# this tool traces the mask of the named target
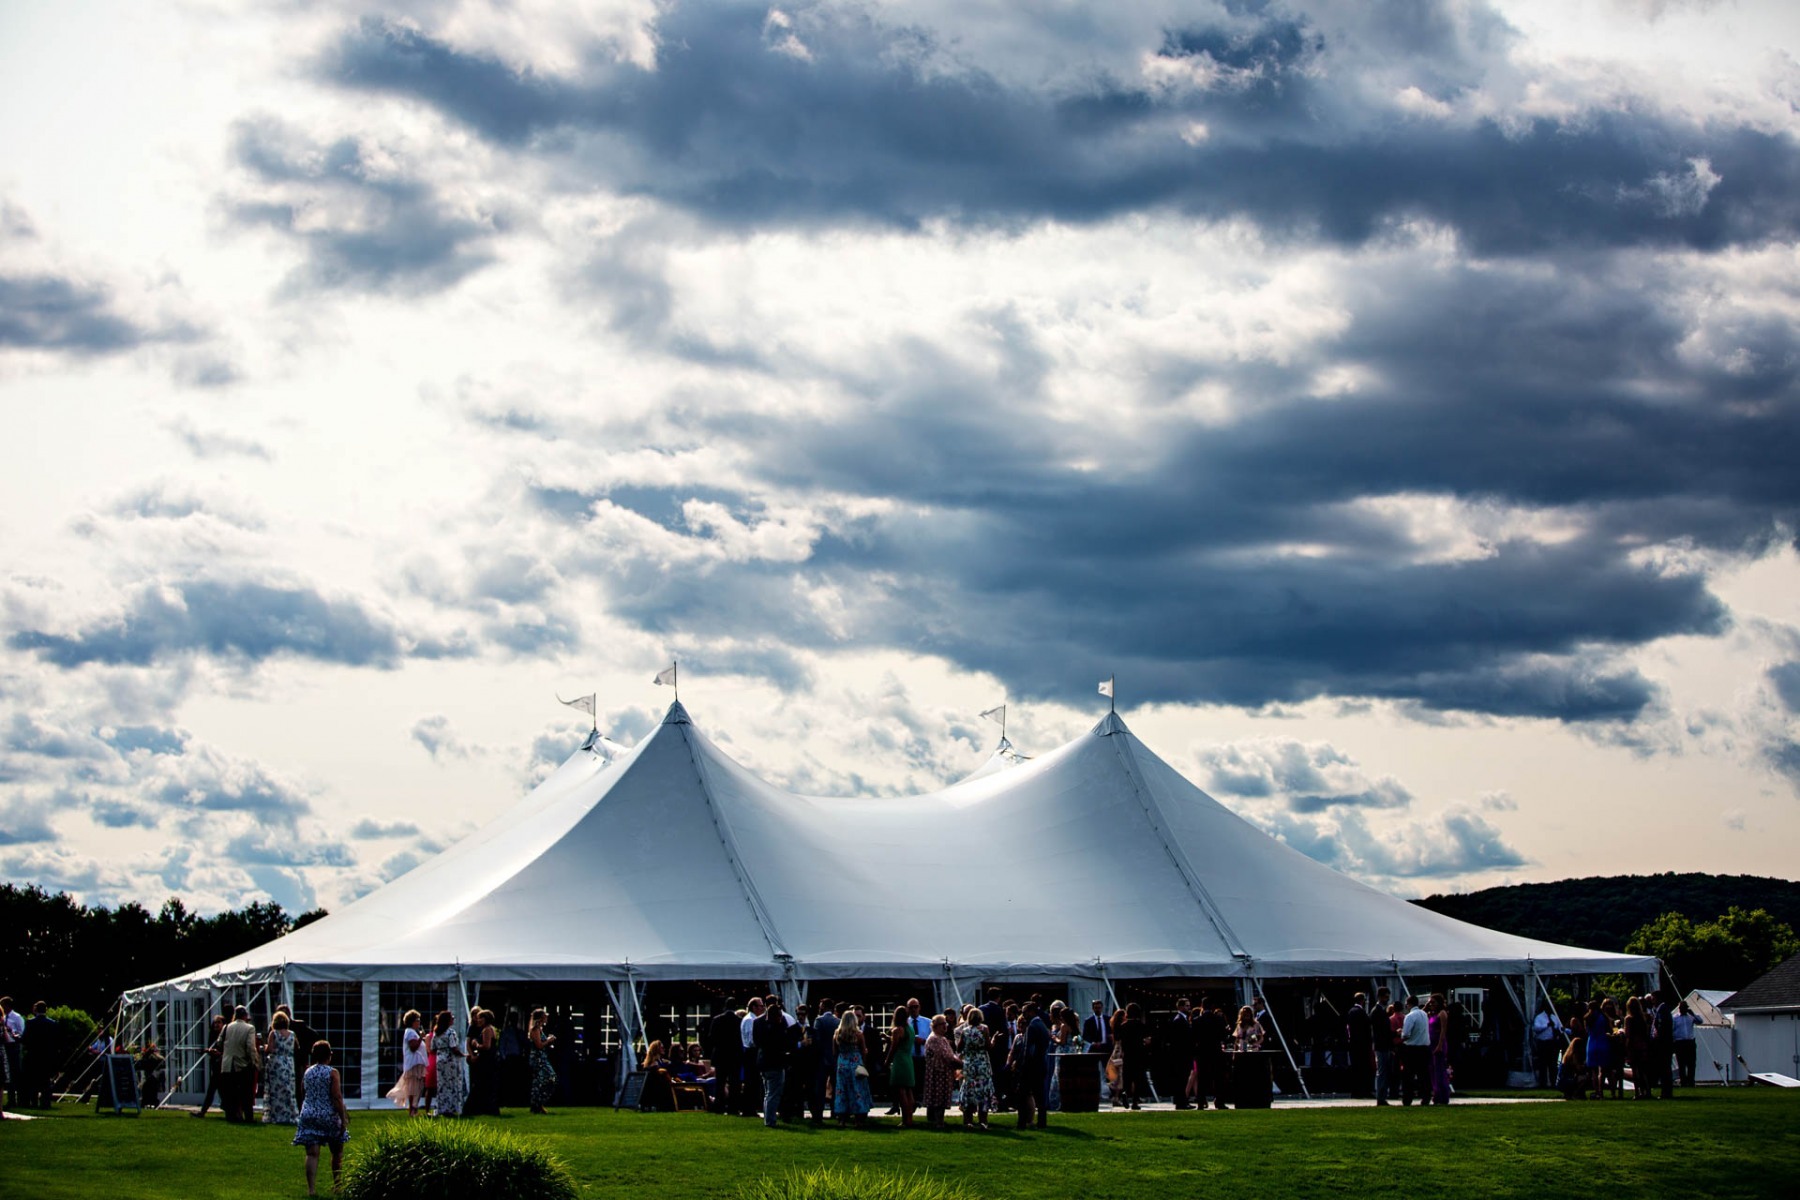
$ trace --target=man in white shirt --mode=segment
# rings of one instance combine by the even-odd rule
[[[1405,1014],[1401,1031],[1402,1087],[1401,1104],[1408,1107],[1416,1095],[1422,1104],[1430,1104],[1430,1040],[1428,1019],[1415,996],[1408,995],[1405,1004]]]
[[[0,997],[0,1011],[4,1017],[3,1027],[0,1027],[0,1043],[4,1050],[5,1100],[9,1106],[18,1107],[18,1096],[22,1078],[22,1049],[25,1026],[23,1015],[17,1011],[10,996]]]
[[[763,1014],[765,1006],[761,998],[753,997],[749,1000],[747,1015],[740,1021],[740,1036],[743,1055],[742,1064],[743,1085],[741,1098],[740,1115],[747,1116],[760,1115],[763,1105],[763,1082],[753,1035],[755,1021]]]
[[[1549,1089],[1555,1087],[1557,1055],[1557,1039],[1562,1030],[1561,1024],[1546,1001],[1540,1004],[1532,1025],[1532,1046],[1534,1063],[1539,1088]]]

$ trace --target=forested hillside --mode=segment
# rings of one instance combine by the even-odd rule
[[[1734,905],[1750,910],[1764,908],[1778,921],[1800,930],[1800,882],[1752,876],[1668,873],[1660,875],[1593,877],[1491,888],[1464,894],[1429,896],[1414,903],[1455,918],[1517,935],[1600,950],[1622,951],[1634,932],[1666,912],[1679,912],[1696,922],[1714,919]]]

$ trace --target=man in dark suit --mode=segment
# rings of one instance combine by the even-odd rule
[[[1195,1061],[1197,1105],[1204,1109],[1209,1095],[1215,1096],[1217,1109],[1224,1109],[1222,1047],[1229,1029],[1222,1006],[1216,1001],[1209,1003],[1207,996],[1202,996],[1194,1019]]]
[[[728,999],[722,1011],[715,1015],[702,1031],[702,1047],[714,1066],[717,1080],[717,1112],[728,1116],[738,1110],[741,1098],[740,1072],[743,1058],[741,1042],[741,1020],[737,1014],[735,1001]]]
[[[1345,1015],[1345,1033],[1348,1045],[1350,1094],[1354,1098],[1366,1098],[1370,1095],[1374,1064],[1373,1031],[1365,993],[1355,993],[1353,1002]]]
[[[1092,1014],[1083,1020],[1082,1037],[1087,1052],[1105,1056],[1110,1054],[1112,1047],[1110,1033],[1104,1011],[1104,1000],[1096,999],[1091,1002]]]
[[[1195,1039],[1191,1001],[1186,997],[1181,997],[1162,1034],[1161,1043],[1165,1065],[1165,1080],[1173,1096],[1174,1106],[1178,1111],[1190,1107],[1187,1095],[1188,1080],[1193,1071]]]

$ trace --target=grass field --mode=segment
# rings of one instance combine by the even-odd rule
[[[583,1109],[485,1120],[543,1141],[571,1167],[587,1198],[731,1197],[743,1181],[795,1167],[822,1164],[932,1173],[990,1200],[1217,1197],[1262,1200],[1342,1196],[1555,1197],[1573,1194],[1615,1197],[1795,1198],[1800,1195],[1800,1093],[1769,1090],[1692,1092],[1673,1101],[1293,1111],[1056,1115],[1049,1131],[936,1132],[879,1122],[862,1131],[792,1125],[768,1131],[756,1120]],[[96,1116],[90,1110],[0,1125],[0,1191],[23,1200],[99,1200],[116,1196],[158,1200],[224,1200],[304,1195],[301,1151],[288,1145],[290,1132],[168,1112],[135,1117]],[[385,1112],[353,1114],[351,1154],[378,1123],[406,1118]]]

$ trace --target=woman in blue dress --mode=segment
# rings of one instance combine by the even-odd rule
[[[855,1011],[847,1011],[834,1036],[837,1065],[834,1084],[834,1114],[840,1126],[852,1118],[859,1126],[863,1124],[872,1107],[872,1097],[865,1061],[867,1046]]]
[[[339,1072],[331,1066],[332,1050],[329,1041],[319,1040],[312,1046],[309,1066],[303,1077],[304,1095],[292,1144],[306,1149],[305,1174],[308,1196],[315,1195],[320,1145],[331,1147],[331,1162],[334,1192],[341,1184],[343,1146],[349,1140],[348,1113],[344,1103]]]

